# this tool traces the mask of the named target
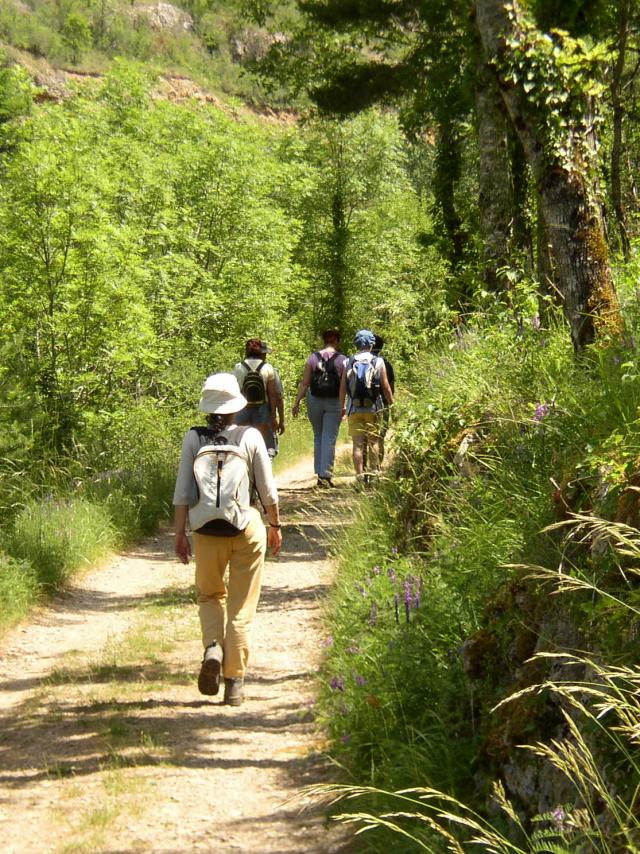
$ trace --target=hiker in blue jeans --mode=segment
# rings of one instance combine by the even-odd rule
[[[335,455],[335,448],[341,421],[341,410],[339,396],[341,378],[347,359],[339,350],[340,340],[340,333],[333,328],[322,332],[323,348],[311,354],[307,360],[292,411],[292,416],[297,417],[302,399],[306,396],[308,417],[314,433],[314,470],[317,476],[317,485],[321,487],[333,487],[332,477]]]

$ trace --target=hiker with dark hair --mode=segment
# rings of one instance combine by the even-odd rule
[[[378,452],[378,464],[381,465],[384,458],[384,441],[389,428],[390,418],[390,402],[383,396],[383,407],[381,410],[379,431]],[[388,381],[392,392],[395,396],[395,372],[391,363],[385,356],[381,356],[384,363]],[[383,338],[379,335],[375,334],[375,338],[374,345],[371,352],[376,356],[380,356],[385,343]]]
[[[323,348],[314,352],[308,357],[292,410],[293,417],[297,417],[302,399],[306,397],[308,418],[312,426],[314,437],[314,469],[319,487],[331,487],[335,455],[335,448],[342,415],[339,397],[340,384],[347,358],[339,351],[340,341],[340,332],[335,329],[327,329],[322,334]]]
[[[277,555],[282,543],[277,491],[263,438],[255,428],[233,424],[234,417],[247,403],[233,374],[220,373],[208,377],[203,386],[198,409],[207,414],[207,426],[190,428],[184,438],[173,500],[175,507],[175,552],[181,563],[188,564],[192,551],[187,535],[187,519],[191,528],[195,558],[195,580],[204,653],[198,680],[199,691],[206,695],[216,695],[224,675],[224,703],[235,706],[242,704],[245,671],[249,657],[250,633],[260,594],[266,547]],[[269,526],[267,533],[260,514],[250,501],[254,487],[264,507]]]
[[[364,473],[364,450],[365,446],[369,472],[376,472],[379,466],[378,449],[378,442],[380,431],[380,414],[386,400],[388,405],[393,404],[394,398],[388,379],[383,359],[373,354],[372,349],[375,344],[375,336],[370,330],[362,329],[355,336],[356,353],[348,359],[342,378],[340,390],[340,402],[342,413],[347,416],[350,435],[353,441],[353,462],[357,480],[363,479]]]
[[[277,432],[279,428],[277,417],[277,405],[275,381],[275,373],[272,365],[267,362],[262,351],[262,341],[256,337],[245,342],[245,359],[234,366],[233,373],[247,402],[245,408],[236,415],[235,423],[242,426],[253,426],[259,429],[266,443],[270,431]]]
[[[278,425],[277,431],[272,430],[272,425],[273,417],[269,423],[269,429],[265,441],[269,456],[273,459],[278,453],[279,438],[285,431],[284,394],[283,385],[278,371],[276,367],[272,365],[274,373],[274,381],[276,396],[277,421]],[[273,350],[264,339],[261,343],[261,351],[262,359],[266,362],[269,354],[273,352]],[[270,408],[270,417],[274,414]]]

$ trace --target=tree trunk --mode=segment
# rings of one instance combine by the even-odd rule
[[[533,215],[532,211],[533,207],[531,173],[521,142],[514,128],[509,124],[509,132],[508,137],[513,205],[513,217],[511,247],[511,253],[521,260],[521,265],[527,274],[531,274],[533,270],[534,258]]]
[[[626,213],[623,200],[621,176],[621,163],[623,140],[623,126],[624,110],[622,102],[622,95],[629,28],[630,0],[621,0],[618,11],[618,30],[617,55],[613,68],[610,89],[612,104],[612,138],[611,161],[611,188],[612,198],[620,240],[620,244],[625,260],[629,260],[630,252],[630,243],[627,230]]]
[[[464,256],[465,237],[463,232],[462,223],[455,204],[455,196],[456,184],[460,177],[461,165],[460,143],[458,130],[454,122],[444,120],[439,124],[436,148],[436,156],[434,182],[434,191],[436,202],[441,212],[443,225],[449,243],[447,254],[454,270],[460,265]]]
[[[328,327],[341,328],[344,318],[344,307],[347,272],[347,263],[346,256],[349,239],[349,229],[347,223],[343,193],[341,187],[336,187],[332,201],[332,223],[333,229],[331,239],[331,285],[330,308],[325,322]]]
[[[510,251],[513,199],[510,177],[507,124],[503,102],[493,74],[484,61],[477,65],[476,90],[476,110],[479,150],[479,211],[482,248],[483,276],[488,289],[498,291],[508,288],[507,280],[500,276],[500,269],[507,265]]]
[[[493,64],[504,102],[522,143],[540,195],[541,211],[552,248],[557,281],[575,350],[580,351],[602,333],[619,334],[622,330],[622,321],[611,272],[600,212],[591,183],[594,172],[593,153],[587,141],[586,120],[580,128],[568,123],[562,145],[550,137],[549,124],[526,92],[521,78],[514,82],[504,73],[504,57],[515,48],[507,45],[507,40],[523,46],[519,59],[526,62],[525,47],[535,53],[535,31],[525,29],[517,0],[476,0],[476,21],[487,56]],[[586,102],[582,112],[586,117]]]
[[[560,294],[556,284],[557,277],[555,273],[552,253],[547,230],[543,219],[540,213],[540,200],[538,196],[537,203],[536,234],[536,273],[539,284],[540,302],[540,314],[543,319],[548,320],[549,308],[550,304],[561,304]]]

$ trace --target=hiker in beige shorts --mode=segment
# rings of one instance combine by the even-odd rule
[[[370,330],[364,329],[356,333],[354,340],[358,351],[347,360],[342,376],[339,397],[342,414],[348,418],[349,433],[353,443],[352,455],[357,484],[365,481],[378,471],[379,459],[380,413],[385,404],[392,405],[394,400],[392,391],[389,384],[383,359],[374,355],[371,351],[375,343],[375,336]],[[369,466],[368,472],[364,471],[365,455]]]

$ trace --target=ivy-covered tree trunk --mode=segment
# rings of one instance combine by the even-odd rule
[[[510,176],[507,124],[504,106],[494,77],[483,61],[477,66],[476,89],[476,107],[479,153],[479,209],[484,281],[489,289],[497,291],[505,286],[505,278],[501,280],[499,271],[506,266],[510,251],[513,198]]]
[[[574,86],[568,90],[551,41],[524,19],[517,0],[476,0],[476,23],[488,58],[493,64],[504,102],[524,148],[540,195],[540,205],[553,254],[555,273],[576,352],[594,341],[597,335],[605,332],[617,334],[622,330],[622,321],[611,273],[607,246],[593,182],[595,171],[594,154],[589,139],[586,94]]]

